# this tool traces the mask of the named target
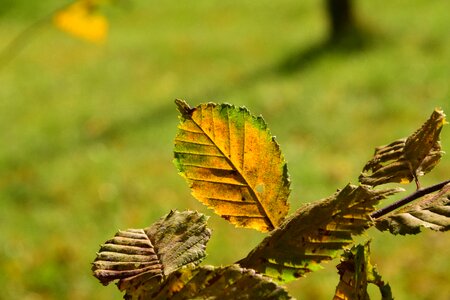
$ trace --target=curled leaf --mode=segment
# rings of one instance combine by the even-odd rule
[[[388,145],[377,147],[374,156],[365,166],[362,173],[359,178],[360,183],[374,186],[391,182],[408,183],[415,179],[417,184],[418,177],[432,170],[438,163],[442,155],[441,146],[439,140],[439,136],[443,125],[446,124],[445,115],[442,110],[436,109],[425,123],[417,131],[407,138],[397,140]]]
[[[337,286],[333,300],[352,300],[356,299],[365,300],[370,300],[369,296],[367,292],[367,288],[369,283],[377,285],[380,291],[383,300],[391,300],[393,299],[391,290],[389,284],[384,282],[374,266],[370,262],[370,244],[369,242],[364,245],[358,245],[351,248],[353,249],[346,250],[342,256],[341,263],[337,266],[338,272],[340,276],[340,280]]]
[[[450,228],[450,182],[440,190],[432,194],[426,195],[421,199],[399,210],[393,212],[385,216],[375,220],[375,227],[381,231],[389,230],[393,234],[399,234],[403,235],[408,234],[415,234],[419,233],[422,227],[437,231],[448,231]]]
[[[179,128],[175,139],[174,162],[181,174],[188,181],[194,197],[215,211],[219,215],[237,226],[257,229],[261,231],[269,231],[279,226],[288,212],[289,179],[286,164],[280,150],[279,146],[271,135],[262,117],[253,117],[246,108],[239,108],[226,104],[216,104],[212,103],[202,104],[195,108],[191,108],[187,103],[181,100],[175,100],[181,114]]]
[[[210,237],[211,232],[206,226],[207,216],[191,211],[178,212],[172,211],[147,229],[131,229],[118,232],[113,239],[108,240],[101,247],[92,267],[95,276],[105,285],[115,280],[119,280],[118,286],[121,291],[135,286],[139,286],[144,282],[152,280],[157,283],[179,268],[190,263],[199,264],[206,254],[205,252],[206,244]]]
[[[261,275],[250,269],[244,269],[237,265],[232,265],[225,267],[217,267],[207,266],[194,268],[190,266],[184,267],[174,272],[159,286],[155,286],[151,289],[145,289],[145,286],[132,291],[127,291],[126,298],[131,300],[144,299],[161,300],[170,299],[175,300],[180,299],[219,299],[223,300],[246,299],[275,299],[279,300],[292,299],[285,290],[270,279]]]
[[[346,187],[328,198],[304,206],[299,209],[277,229],[266,238],[245,258],[238,263],[242,266],[253,269],[281,281],[289,281],[304,276],[308,273],[322,268],[321,263],[335,258],[343,248],[353,242],[352,235],[359,235],[373,223],[369,213],[374,211],[376,204],[382,199],[399,191],[398,189],[375,190],[368,186],[361,186],[347,185]]]

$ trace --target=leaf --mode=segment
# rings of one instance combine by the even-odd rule
[[[64,9],[59,11],[54,15],[53,20],[55,26],[62,30],[79,38],[81,38],[90,42],[101,43],[105,41],[108,30],[108,20],[97,12],[98,2],[100,1],[86,0],[78,0]]]
[[[138,286],[151,279],[157,283],[181,267],[191,263],[198,265],[206,255],[205,249],[211,233],[206,226],[207,217],[199,213],[191,211],[180,212],[172,211],[147,229],[131,229],[124,231],[119,231],[114,238],[107,241],[101,247],[92,267],[95,276],[105,285],[115,280],[119,280],[118,285],[119,289],[123,290]]]
[[[269,231],[279,226],[288,212],[289,178],[285,161],[281,153],[279,146],[271,135],[262,117],[252,116],[246,108],[239,108],[226,104],[216,104],[212,103],[202,104],[195,108],[190,108],[187,103],[181,100],[175,100],[181,114],[179,128],[175,139],[174,162],[181,174],[189,183],[193,196],[209,207],[214,209],[216,213],[236,226],[256,229],[260,231]]]
[[[283,287],[279,286],[268,278],[256,273],[254,270],[241,268],[237,264],[225,267],[217,267],[207,266],[195,268],[191,267],[184,267],[174,272],[159,286],[155,286],[151,289],[145,289],[146,287],[127,292],[126,299],[134,300],[135,299],[158,299],[162,300],[169,299],[173,300],[182,299],[218,299],[223,300],[246,299],[257,299],[261,300],[270,299],[275,299],[279,300],[288,299],[294,299],[288,295]]]
[[[245,258],[239,262],[241,266],[254,269],[258,272],[262,273],[281,281],[289,281],[304,276],[308,273],[322,268],[321,263],[335,258],[341,249],[353,242],[352,235],[359,235],[373,223],[370,215],[378,201],[399,191],[400,189],[375,190],[368,186],[360,186],[348,185],[343,189],[328,198],[304,206],[299,209],[277,229],[266,238]]]
[[[437,231],[448,231],[450,228],[450,184],[446,184],[441,190],[423,197],[420,201],[417,201],[397,211],[395,211],[385,216],[375,220],[375,227],[381,231],[389,230],[393,234],[399,234],[403,235],[408,234],[415,234],[419,233],[422,227],[431,229]]]
[[[383,300],[392,300],[393,298],[390,286],[384,282],[374,266],[370,262],[370,244],[369,242],[364,245],[358,245],[349,250],[346,250],[342,256],[341,262],[337,267],[340,278],[333,300],[353,300],[357,299],[364,300],[370,300],[369,296],[367,292],[367,288],[369,283],[377,285],[380,291]]]
[[[388,145],[377,147],[374,156],[365,166],[359,178],[361,183],[373,186],[393,182],[408,183],[415,179],[418,185],[418,176],[421,176],[432,170],[438,163],[442,155],[441,146],[439,140],[439,136],[443,125],[447,123],[443,111],[436,109],[429,118],[417,131],[407,138],[397,140]]]

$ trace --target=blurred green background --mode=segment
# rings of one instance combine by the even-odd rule
[[[101,46],[90,44],[59,31],[49,23],[39,27],[29,36],[20,52],[0,67],[0,299],[121,299],[115,285],[104,287],[91,275],[90,266],[101,243],[113,236],[118,229],[146,227],[173,209],[195,209],[212,216],[209,223],[213,231],[205,263],[218,265],[233,263],[247,254],[265,235],[246,229],[236,229],[191,198],[188,187],[172,164],[172,147],[178,121],[174,98],[184,98],[194,105],[207,101],[226,102],[246,106],[255,114],[263,114],[287,159],[292,183],[291,212],[304,203],[326,197],[349,182],[356,183],[359,173],[375,147],[410,134],[439,106],[450,114],[450,22],[448,1],[356,1],[356,13],[369,34],[363,45],[346,47],[326,45],[328,27],[323,1],[304,0],[177,1],[129,0],[125,6],[107,8],[105,12],[111,27],[107,42]],[[418,236],[396,237],[371,229],[361,240],[372,238],[372,259],[385,279],[391,284],[396,299],[450,299],[449,235],[426,231]],[[0,0],[0,48],[4,48],[23,30],[61,5],[60,1]],[[324,270],[288,285],[290,293],[300,299],[331,299],[338,280],[333,261]],[[445,155],[440,165],[421,181],[424,186],[449,178],[450,158]],[[444,150],[450,151],[450,128],[444,128],[441,136]]]

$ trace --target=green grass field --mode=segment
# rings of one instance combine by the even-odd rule
[[[0,70],[0,287],[0,299],[121,299],[114,285],[103,288],[91,274],[90,266],[101,243],[113,236],[118,229],[146,227],[173,209],[195,209],[212,216],[208,224],[213,230],[205,263],[218,265],[233,263],[247,254],[265,235],[246,229],[236,229],[197,202],[172,163],[173,140],[178,122],[174,99],[183,97],[193,105],[206,101],[227,102],[248,107],[255,114],[262,114],[278,141],[287,160],[292,182],[291,212],[303,203],[326,197],[349,182],[356,183],[359,173],[375,147],[412,133],[439,106],[450,115],[450,18],[450,1],[357,1],[357,13],[373,36],[363,49],[337,49],[320,47],[327,35],[327,25],[321,1],[178,1],[155,1],[133,0],[127,9],[109,9],[110,33],[106,44],[97,46],[76,39],[46,24],[34,33],[20,53]],[[426,231],[418,236],[396,237],[371,229],[361,240],[372,238],[372,260],[392,287],[396,299],[422,299],[447,300],[450,296],[450,261],[448,257],[449,235]],[[60,5],[56,0],[28,7],[25,0],[0,16],[0,47],[4,47],[22,30]],[[299,299],[331,299],[338,277],[332,261],[326,268],[288,286],[290,293]],[[425,186],[449,178],[450,157],[445,155],[440,165],[421,181]],[[443,149],[450,152],[450,125],[441,134]]]

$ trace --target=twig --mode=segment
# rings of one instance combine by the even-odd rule
[[[371,217],[375,219],[380,217],[409,203],[423,196],[439,190],[450,182],[450,179],[445,181],[426,188],[416,190],[415,192],[408,196],[402,199],[376,211],[371,214]]]

